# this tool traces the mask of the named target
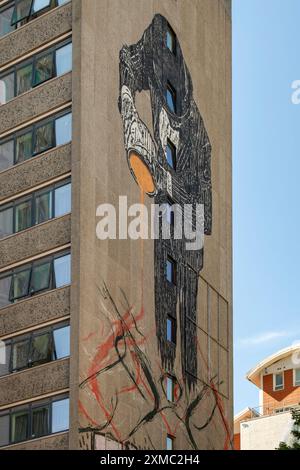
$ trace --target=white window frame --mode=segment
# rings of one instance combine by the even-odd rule
[[[298,383],[297,384],[296,379],[296,371],[298,371],[299,370],[300,372],[300,368],[295,368],[297,369],[293,369],[293,383],[294,387],[300,387],[300,378]]]
[[[282,371],[283,372],[278,372],[273,374],[273,391],[280,391],[284,390],[285,385],[284,382],[284,372]],[[282,375],[282,387],[281,385],[279,389],[277,385],[276,387],[276,376],[278,375]]]

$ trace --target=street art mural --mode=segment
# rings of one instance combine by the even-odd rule
[[[204,234],[211,234],[212,218],[211,177],[210,162],[211,147],[203,122],[193,96],[192,81],[178,41],[162,15],[156,15],[152,23],[138,43],[131,46],[124,46],[120,53],[120,108],[124,129],[125,145],[129,167],[134,177],[143,190],[154,198],[156,204],[177,204],[182,207],[189,203],[195,213],[197,204],[204,204]],[[170,348],[166,338],[167,317],[176,315],[176,306],[179,305],[179,321],[182,361],[182,373],[189,387],[197,381],[197,357],[196,324],[198,277],[203,265],[203,250],[193,251],[186,250],[186,238],[165,240],[160,237],[155,244],[154,262],[155,266],[155,314],[158,340],[163,366],[173,367],[177,348]],[[150,92],[152,111],[154,138],[139,117],[135,104],[135,94],[144,90]],[[165,271],[168,258],[176,262],[176,286],[171,285],[166,279]],[[171,52],[167,42],[167,34],[171,34],[175,43]],[[167,152],[173,152],[174,158],[173,165],[168,157]]]
[[[153,434],[156,425],[163,426],[167,435],[175,437],[179,431],[184,434],[187,445],[194,449],[203,448],[202,431],[213,434],[220,434],[224,449],[231,448],[231,432],[226,420],[221,397],[218,392],[219,377],[210,377],[206,382],[199,377],[205,368],[207,377],[209,366],[201,352],[197,335],[197,302],[199,274],[203,267],[203,250],[186,250],[186,239],[163,239],[160,232],[159,238],[154,241],[154,296],[155,312],[147,312],[155,317],[153,330],[145,330],[145,305],[136,308],[121,289],[117,298],[113,298],[106,283],[99,285],[99,315],[103,322],[103,330],[95,354],[90,354],[90,365],[85,378],[80,384],[80,391],[96,402],[103,421],[95,420],[81,399],[79,404],[81,419],[81,447],[105,448],[110,441],[109,448],[154,449]],[[204,205],[204,233],[210,236],[212,227],[211,171],[210,167],[211,147],[203,121],[193,97],[192,80],[177,37],[163,16],[157,14],[137,44],[123,47],[120,52],[120,74],[119,109],[123,124],[127,163],[134,179],[143,193],[152,198],[156,204],[190,204],[192,208],[191,221],[192,226],[197,204]],[[136,94],[145,91],[150,92],[154,135],[140,118],[135,102]],[[177,278],[171,283],[166,278],[167,260],[173,260]],[[168,319],[173,320],[175,341],[171,343],[167,337]],[[126,409],[126,396],[134,395],[134,413]],[[174,387],[172,400],[168,399],[167,383],[170,376]],[[148,354],[148,342],[159,352]],[[84,341],[87,345],[97,333],[92,332]],[[205,447],[214,448],[214,443],[205,442]],[[175,374],[175,362],[180,364],[179,371]],[[87,437],[91,432],[93,436],[91,443]],[[107,395],[107,389],[115,391]]]

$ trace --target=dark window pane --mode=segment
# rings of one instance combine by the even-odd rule
[[[15,206],[15,232],[20,232],[18,231],[24,230],[30,227],[31,227],[32,219],[32,203],[31,199],[28,200],[23,202]]]
[[[54,260],[55,282],[55,283],[56,289],[65,285],[69,285],[71,281],[71,255],[68,255],[61,257]]]
[[[2,415],[4,416],[0,416],[0,446],[4,446],[9,444],[9,425],[10,419],[9,415]]]
[[[35,13],[40,11],[44,9],[45,8],[49,7],[51,3],[51,0],[33,0],[32,9],[32,13]]]
[[[2,105],[6,103],[10,100],[15,97],[14,88],[14,73],[10,73],[10,74],[0,78],[0,105]]]
[[[41,194],[37,195],[36,198],[36,204],[35,223],[39,224],[48,220],[52,218],[52,193],[53,192],[49,191],[48,192]]]
[[[52,147],[53,147],[53,122],[49,122],[49,123],[44,125],[40,127],[36,130],[36,137],[34,153],[37,154],[42,152]]]
[[[11,363],[12,371],[17,371],[28,367],[29,352],[29,348],[30,344],[29,338],[24,339],[24,340],[13,343],[12,348],[11,355],[12,355],[11,359]]]
[[[15,141],[11,140],[9,141],[4,143],[0,145],[0,171],[4,170],[14,165],[14,142]]]
[[[32,87],[32,64],[29,64],[17,70],[16,74],[17,82],[17,95],[19,95],[31,89]]]
[[[172,167],[174,170],[176,166],[176,149],[174,145],[169,141],[168,141],[166,149],[166,153],[167,161],[170,167]]]
[[[30,273],[31,269],[29,269],[16,273],[13,274],[13,275],[11,287],[11,301],[24,297],[28,295],[29,285]]]
[[[50,79],[54,76],[54,71],[53,54],[51,53],[36,59],[35,65],[34,78],[34,85],[37,85],[42,83]]]
[[[72,43],[70,43],[55,51],[57,52],[56,53],[56,75],[59,76],[72,70]]]
[[[49,434],[49,408],[46,406],[42,407],[33,409],[32,414],[32,438],[37,438]]]
[[[18,137],[17,136],[16,145],[16,159],[17,163],[23,162],[24,161],[28,159],[32,156],[32,133],[31,131]]]
[[[72,113],[65,115],[60,118],[56,119],[55,124],[56,142],[56,146],[65,144],[71,141],[72,139]]]
[[[172,260],[168,259],[166,265],[166,277],[169,282],[173,284],[177,283],[176,282],[176,275],[175,262]]]
[[[11,418],[11,439],[12,443],[19,442],[27,439],[28,437],[28,428],[29,416],[28,411],[24,410],[17,413],[14,413]]]
[[[9,303],[10,305],[10,297],[11,285],[12,275],[6,277],[0,278],[0,308],[7,306]]]
[[[54,338],[54,358],[52,359],[58,359],[62,358],[67,357],[70,355],[70,328],[71,327],[68,326],[54,330],[53,334]]]
[[[16,0],[15,8],[13,13],[12,20],[12,25],[17,23],[28,17],[30,13],[31,6],[32,0]]]
[[[174,343],[176,343],[176,334],[175,319],[168,317],[167,320],[167,341]]]
[[[43,264],[33,266],[31,280],[30,293],[33,293],[41,291],[49,288],[50,278],[50,270],[51,264],[49,260],[48,262],[47,262]]]
[[[55,217],[58,217],[71,212],[71,183],[66,185],[65,185],[55,189]]]
[[[52,343],[51,339],[52,337],[50,333],[47,333],[36,336],[33,336],[30,357],[31,364],[36,365],[52,361],[52,348],[51,343]]]
[[[12,206],[0,211],[0,239],[13,233],[13,210]]]
[[[176,113],[176,93],[172,86],[168,84],[166,92],[166,97],[167,105],[170,111],[174,113]]]
[[[69,429],[69,400],[68,398],[63,400],[57,401],[52,404],[52,427],[51,432],[54,433],[64,431]]]
[[[15,29],[12,25],[11,27],[11,20],[13,11],[13,7],[12,7],[5,10],[0,13],[0,37],[1,37],[7,34]]]

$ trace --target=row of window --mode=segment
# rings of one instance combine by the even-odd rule
[[[52,9],[58,6],[60,6],[70,1],[71,0],[16,0],[5,5],[0,11],[0,38],[31,20]]]
[[[66,323],[56,325],[43,328],[36,331],[24,334],[1,342],[0,376],[6,375],[12,373],[25,369],[67,357],[70,355],[70,326]]]
[[[26,265],[14,269],[8,272],[3,273],[0,277],[0,308],[4,307],[12,303],[45,291],[69,285],[71,281],[71,256],[69,252],[64,252],[43,258]]]
[[[16,65],[12,68],[4,72],[0,76],[0,105],[4,104],[15,97],[55,77],[58,77],[72,70],[72,43],[69,38],[67,41],[58,44]]]
[[[280,372],[273,375],[273,390],[276,391],[284,390],[284,372]],[[293,370],[294,378],[294,386],[300,386],[300,369],[295,369]]]
[[[72,114],[69,110],[62,113],[59,113],[15,133],[0,141],[0,171],[10,168],[12,166],[25,161],[39,154],[57,146],[69,143],[72,139]]]
[[[0,207],[0,239],[2,238],[29,228],[47,221],[53,218],[62,216],[71,212],[71,183],[69,179],[47,187]]]
[[[69,430],[69,399],[67,395],[61,395],[33,402],[29,404],[16,407],[0,412],[0,446],[4,446],[32,439],[38,438],[60,432]]]

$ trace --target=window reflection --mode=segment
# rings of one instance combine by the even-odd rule
[[[72,43],[70,43],[65,46],[61,48],[56,51],[56,70],[57,76],[63,75],[64,74],[72,70]]]

